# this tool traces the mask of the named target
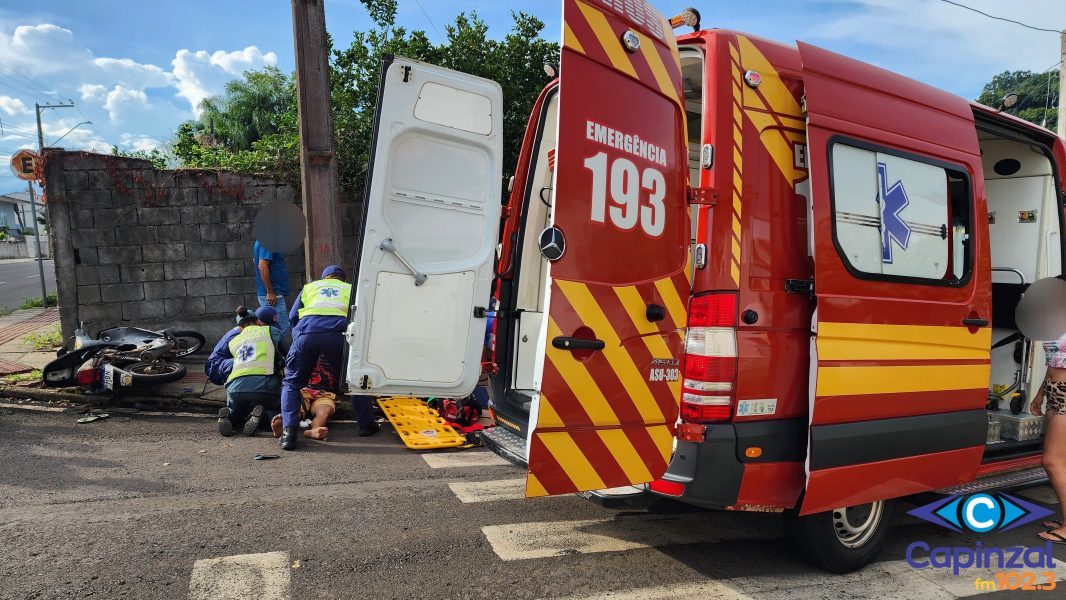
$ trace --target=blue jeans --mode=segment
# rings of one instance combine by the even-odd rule
[[[237,428],[243,427],[252,409],[257,405],[262,405],[264,409],[263,415],[260,421],[260,429],[269,428],[270,421],[280,410],[280,397],[278,393],[264,392],[227,392],[227,406],[231,409],[230,418],[231,423]]]
[[[276,305],[272,308],[276,308],[278,320],[277,326],[281,333],[283,339],[289,332],[290,327],[289,323],[288,310],[285,297],[279,294],[276,300]],[[258,300],[261,307],[269,306],[266,295],[258,296]]]
[[[333,381],[337,381],[343,357],[345,342],[342,332],[306,332],[294,337],[286,359],[286,371],[282,386],[281,406],[284,427],[296,427],[299,423],[299,416],[302,405],[302,397],[300,391],[307,386],[313,371],[321,356],[325,368],[329,370]]]

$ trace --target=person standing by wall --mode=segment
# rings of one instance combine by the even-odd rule
[[[288,274],[284,254],[273,252],[266,248],[257,239],[253,246],[253,258],[257,289],[257,294],[260,306],[271,306],[277,311],[278,319],[277,326],[283,338],[288,332],[290,326],[285,296],[289,293],[289,285]]]

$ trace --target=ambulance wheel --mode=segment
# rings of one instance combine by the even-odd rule
[[[878,501],[873,503],[804,516],[800,516],[795,509],[786,512],[784,521],[786,537],[806,560],[826,571],[843,574],[855,571],[872,562],[883,545],[890,529],[892,504],[888,501]]]

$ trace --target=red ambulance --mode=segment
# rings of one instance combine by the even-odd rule
[[[647,491],[704,507],[785,513],[786,531],[815,565],[842,573],[868,564],[884,540],[894,499],[921,493],[987,490],[1042,482],[1041,439],[993,440],[986,404],[1032,396],[1043,377],[1041,349],[1018,334],[1013,311],[1028,283],[1061,273],[1065,145],[1048,130],[887,71],[802,43],[787,45],[728,30],[700,30],[694,11],[668,21],[643,0],[565,0],[560,77],[543,91],[529,119],[519,162],[501,209],[502,92],[494,82],[397,57],[383,66],[347,372],[349,391],[377,395],[462,396],[471,392],[484,367],[490,374],[491,411],[498,425],[484,435],[492,450],[528,467],[527,496]],[[673,28],[682,21],[698,30],[675,40]],[[481,365],[489,317],[491,361]]]

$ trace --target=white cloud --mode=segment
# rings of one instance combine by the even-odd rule
[[[188,101],[195,115],[200,116],[200,104],[205,98],[221,93],[225,82],[241,76],[247,70],[277,64],[277,55],[272,52],[262,53],[256,46],[248,46],[244,50],[229,52],[217,51],[211,54],[202,50],[194,52],[187,49],[179,50],[172,62],[174,81],[174,86],[179,90],[177,95]]]
[[[992,19],[946,3],[923,0],[854,0],[837,16],[823,20],[810,29],[816,39],[826,40],[831,47],[841,47],[840,52],[861,56],[863,60],[969,97],[975,97],[992,75],[1007,70],[1025,70],[1042,71],[1059,59],[1059,38],[1055,33],[1036,31],[1014,24]],[[1062,10],[1061,0],[1034,0],[1007,4],[993,0],[969,0],[968,6],[996,15],[1005,14],[1013,19],[1039,27],[1052,28],[1066,27],[1066,14]]]
[[[149,151],[160,147],[161,143],[157,140],[149,136],[127,133],[123,133],[118,144],[122,147],[129,148],[133,150],[140,150]]]
[[[0,95],[0,110],[11,116],[32,114],[27,106],[19,99],[4,95]]]
[[[103,106],[108,112],[112,123],[121,123],[129,111],[134,110],[142,110],[148,106],[148,100],[147,95],[143,90],[127,88],[121,85],[116,85],[107,95]]]
[[[98,84],[82,84],[79,88],[82,100],[87,101],[91,101],[100,100],[104,98],[108,90],[106,86]]]

